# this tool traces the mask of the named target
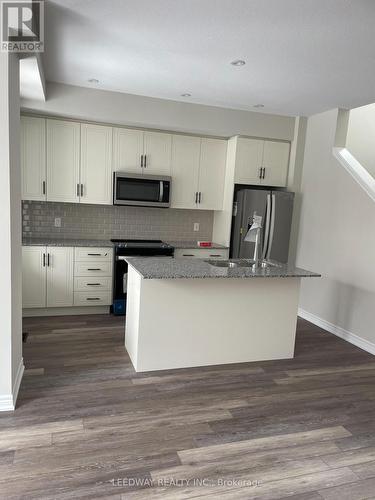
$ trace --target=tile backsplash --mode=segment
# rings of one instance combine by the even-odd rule
[[[67,203],[28,201],[22,201],[23,237],[44,237],[67,238],[108,239],[112,237],[145,239],[184,240],[208,240],[212,239],[213,211],[171,209],[94,205]],[[55,218],[61,218],[61,227],[55,227]],[[193,224],[199,222],[199,231],[193,231]]]

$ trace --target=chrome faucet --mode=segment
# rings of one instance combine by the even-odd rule
[[[256,211],[253,216],[253,220],[251,225],[245,237],[245,241],[250,242],[254,242],[254,255],[253,257],[254,263],[252,266],[252,270],[255,271],[259,268],[259,260],[260,238],[260,234],[262,226],[262,217],[257,215],[256,216]]]

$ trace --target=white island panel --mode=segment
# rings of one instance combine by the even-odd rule
[[[188,367],[292,358],[294,353],[297,314],[300,282],[300,278],[238,279],[144,279],[130,264],[128,278],[128,296],[125,335],[125,345],[136,371],[139,372]]]

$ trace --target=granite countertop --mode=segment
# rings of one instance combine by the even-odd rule
[[[72,239],[44,237],[33,237],[31,238],[23,238],[22,243],[23,246],[44,246],[67,247],[114,247],[113,243],[109,240],[103,240],[81,239]]]
[[[79,247],[112,247],[115,245],[109,240],[76,239],[45,237],[28,237],[22,239],[22,245],[27,246],[56,246]],[[177,249],[182,248],[191,249],[195,248],[200,249],[225,249],[229,247],[213,243],[211,247],[198,247],[197,241],[164,241]]]
[[[146,258],[136,257],[130,257],[125,260],[145,279],[173,279],[224,278],[232,278],[241,279],[254,278],[307,277],[318,277],[321,275],[289,265],[278,264],[265,268],[259,267],[256,271],[252,271],[252,267],[235,267],[233,268],[213,266],[203,259],[177,259],[165,257],[150,257]],[[233,258],[233,262],[240,261]]]
[[[198,246],[198,242],[196,240],[184,241],[169,241],[169,240],[165,242],[173,246],[174,248],[179,249],[227,249],[230,247],[219,244],[212,242],[212,245],[209,247],[202,247]]]

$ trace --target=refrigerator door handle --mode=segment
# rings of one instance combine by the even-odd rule
[[[266,211],[265,230],[264,239],[262,256],[262,260],[264,260],[265,259],[268,245],[269,231],[270,225],[271,205],[271,195],[267,193],[266,206]]]
[[[272,209],[270,226],[270,230],[269,243],[268,245],[266,259],[269,259],[272,248],[274,232],[275,220],[276,205],[275,200],[275,194],[272,194]]]

